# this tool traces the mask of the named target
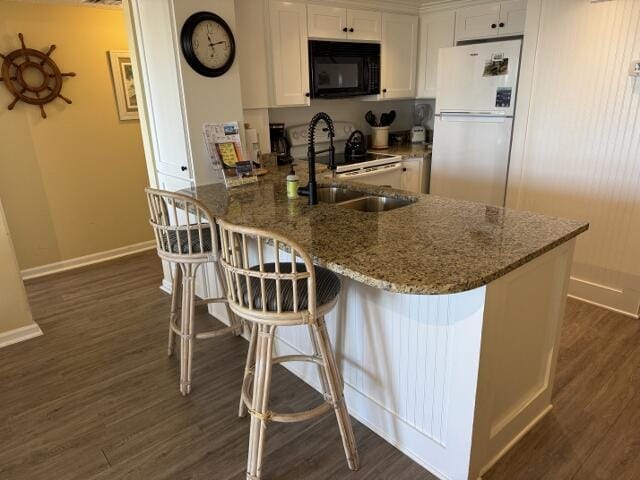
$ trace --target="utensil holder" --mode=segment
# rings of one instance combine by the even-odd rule
[[[371,148],[376,149],[381,149],[388,148],[389,144],[388,140],[389,138],[389,125],[384,127],[371,127],[372,131],[372,143]]]

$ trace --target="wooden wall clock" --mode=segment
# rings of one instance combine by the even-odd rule
[[[229,25],[219,16],[210,12],[201,11],[190,16],[183,25],[181,32],[181,48],[186,61],[195,71],[204,76],[211,77],[217,77],[222,75],[230,69],[235,59],[235,40]]]
[[[18,34],[22,47],[6,55],[0,54],[0,58],[3,59],[0,79],[15,98],[8,106],[9,111],[20,101],[40,107],[42,118],[47,118],[44,107],[48,103],[58,98],[71,105],[72,101],[61,94],[63,78],[76,76],[74,72],[62,73],[56,64],[50,57],[56,46],[52,44],[46,53],[26,47],[23,35]]]

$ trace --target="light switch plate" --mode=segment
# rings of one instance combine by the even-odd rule
[[[640,60],[634,60],[631,64],[630,68],[629,73],[631,76],[640,77]]]

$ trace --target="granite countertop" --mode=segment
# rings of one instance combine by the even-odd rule
[[[402,156],[402,158],[408,158],[423,157],[431,153],[432,148],[430,144],[426,145],[421,143],[414,144],[408,143],[407,144],[393,145],[385,149],[370,149],[371,152],[398,155]]]
[[[214,215],[232,223],[275,231],[296,241],[311,254],[318,265],[368,285],[394,292],[416,294],[446,294],[470,290],[487,284],[587,230],[589,225],[582,221],[563,219],[435,196],[354,183],[341,184],[351,189],[376,194],[383,194],[414,200],[410,205],[386,212],[370,213],[352,210],[333,204],[308,205],[306,196],[291,201],[287,199],[285,178],[289,167],[271,167],[268,174],[260,178],[258,183],[227,190],[223,184],[206,185],[183,191],[200,199]],[[296,167],[302,184],[307,183],[303,164]],[[318,181],[322,185],[341,185],[340,181]]]

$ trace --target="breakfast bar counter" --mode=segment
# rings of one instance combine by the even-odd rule
[[[291,200],[287,198],[285,181],[287,168],[280,169],[263,177],[259,183],[228,190],[221,184],[204,185],[187,192],[205,203],[214,215],[235,224],[272,230],[294,239],[311,254],[317,264],[367,285],[397,293],[432,294],[457,293],[483,286],[586,231],[589,224],[580,221],[563,219],[446,198],[360,184],[319,181],[320,187],[330,185],[345,186],[356,191],[405,199],[411,204],[386,212],[362,212],[325,202],[309,207],[306,196]]]
[[[201,200],[214,216],[235,224],[271,230],[293,239],[310,253],[316,263],[341,275],[342,296],[327,321],[345,383],[345,396],[352,415],[441,479],[477,479],[550,410],[558,342],[576,236],[588,229],[587,223],[361,184],[333,184],[368,194],[392,197],[405,206],[387,211],[359,211],[333,202],[307,206],[307,198],[287,199],[285,181],[287,168],[273,168],[257,183],[228,190],[221,184],[200,186],[184,192]],[[307,329],[295,327],[278,330],[277,354],[308,353]],[[321,388],[314,367],[294,363],[289,369],[316,389]],[[210,271],[205,282],[210,296],[221,293]],[[225,309],[213,305],[210,312],[225,322]],[[302,165],[298,172],[304,185],[306,176]],[[318,189],[332,185],[326,180]]]

